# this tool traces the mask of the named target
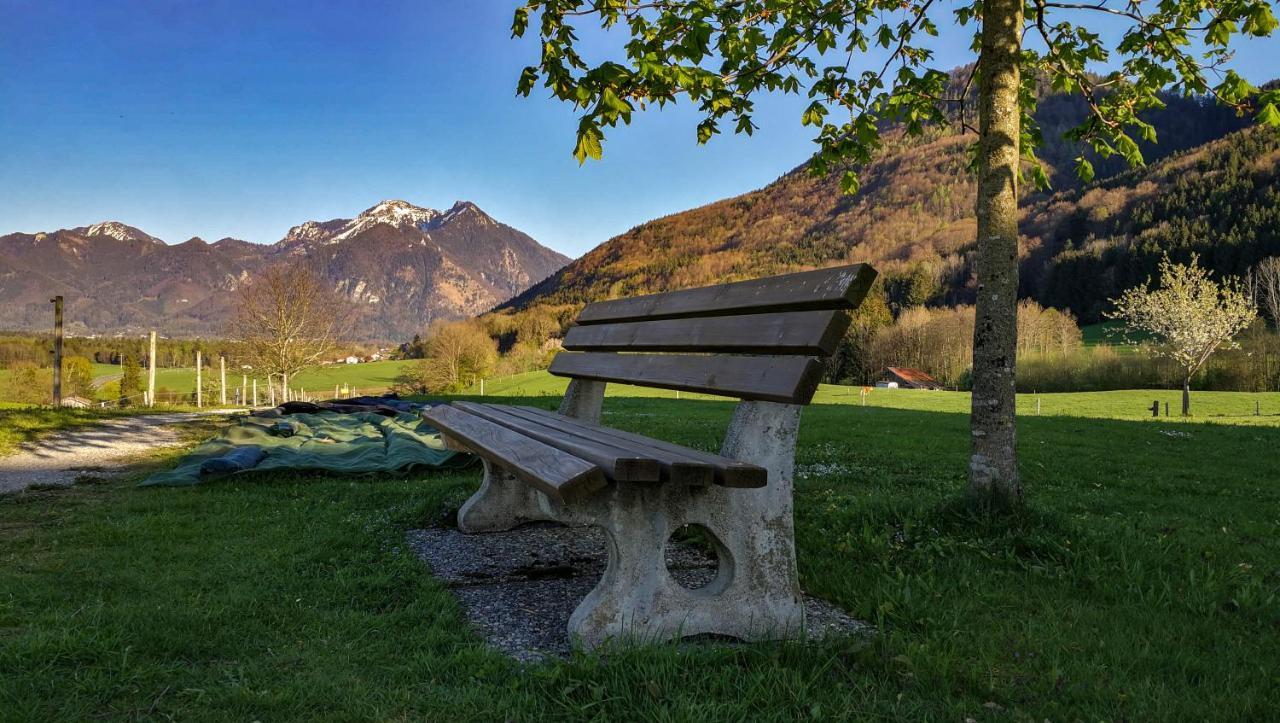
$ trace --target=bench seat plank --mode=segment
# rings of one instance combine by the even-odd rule
[[[540,410],[517,406],[456,402],[465,410],[480,414],[476,408],[546,428],[557,434],[574,436],[627,451],[632,454],[656,460],[661,468],[663,482],[688,486],[704,486],[712,484],[716,479],[715,459],[704,459],[682,453],[682,448],[677,447],[673,449],[655,444],[653,440],[637,435],[628,436],[611,434],[608,428],[584,424],[573,418]],[[732,463],[732,460],[718,460]],[[547,440],[554,446],[556,442]]]
[[[569,329],[563,343],[565,350],[624,351],[708,352],[750,354],[789,354],[832,355],[849,324],[848,315],[842,310],[773,313],[728,317],[669,319],[608,324],[580,325]]]
[[[789,311],[852,309],[859,305],[877,274],[869,265],[857,264],[719,285],[598,302],[587,305],[576,320],[582,325],[614,322],[709,316],[724,316]]]
[[[568,428],[588,431],[605,437],[640,445],[644,448],[668,452],[674,458],[707,464],[714,470],[716,483],[726,487],[749,488],[764,487],[767,483],[767,469],[719,455],[678,445],[662,440],[649,438],[642,435],[613,428],[590,424],[546,410],[527,406],[514,406],[507,408],[549,419]]]
[[[606,352],[562,352],[557,354],[548,371],[553,375],[609,382],[632,383],[645,386],[785,403],[806,404],[811,400],[821,378],[822,366],[816,357],[804,356],[732,356],[641,354],[622,354]]]
[[[438,405],[423,413],[424,419],[480,457],[501,467],[552,498],[564,502],[585,498],[604,488],[608,483],[599,466],[559,449],[524,436],[508,428],[447,405]]]
[[[661,478],[661,466],[658,460],[640,451],[607,441],[601,441],[556,428],[543,420],[529,420],[506,412],[502,407],[461,402],[455,402],[453,406],[467,413],[487,420],[542,443],[556,448],[597,465],[610,480],[625,482],[659,482]]]

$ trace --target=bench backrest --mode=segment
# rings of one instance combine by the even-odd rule
[[[557,355],[549,370],[557,376],[714,394],[745,399],[805,404],[811,400],[823,372],[822,357],[831,356],[849,324],[847,311],[858,307],[877,274],[869,265],[858,264],[685,290],[598,302],[586,306],[564,339],[565,351]]]

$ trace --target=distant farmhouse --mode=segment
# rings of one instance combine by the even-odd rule
[[[883,388],[901,388],[943,390],[943,385],[925,372],[917,369],[898,367],[887,367],[881,379],[875,386]]]

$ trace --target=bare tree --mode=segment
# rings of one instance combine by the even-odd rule
[[[230,323],[230,336],[242,344],[244,359],[260,374],[293,376],[329,357],[348,331],[351,317],[349,305],[331,289],[317,273],[303,265],[271,267],[250,280],[240,291],[236,313]]]
[[[1250,282],[1256,302],[1270,320],[1275,328],[1280,329],[1280,257],[1270,257],[1260,261],[1250,272]]]
[[[1126,331],[1150,334],[1159,340],[1154,352],[1179,364],[1183,375],[1182,415],[1190,414],[1190,380],[1214,352],[1223,348],[1238,348],[1233,338],[1254,320],[1257,310],[1239,284],[1229,281],[1219,284],[1212,280],[1193,254],[1189,265],[1175,264],[1166,257],[1160,264],[1160,286],[1153,290],[1143,287],[1131,288],[1115,300],[1116,310],[1107,316],[1123,321]]]
[[[458,392],[493,373],[498,357],[496,342],[489,336],[481,324],[469,319],[468,321],[439,321],[429,329],[424,344],[424,358],[405,370],[396,380],[396,388],[416,393]]]

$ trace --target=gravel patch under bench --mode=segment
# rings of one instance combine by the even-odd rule
[[[450,588],[463,607],[470,621],[491,645],[519,661],[530,662],[567,656],[571,648],[566,629],[570,615],[603,574],[607,561],[606,538],[600,529],[588,527],[569,528],[549,523],[533,523],[509,532],[469,535],[444,527],[409,531],[410,546]],[[713,580],[718,563],[713,556],[693,545],[678,543],[667,546],[667,566],[674,578],[685,587],[698,588]],[[805,602],[810,639],[870,634],[870,627],[831,604],[806,595]]]

